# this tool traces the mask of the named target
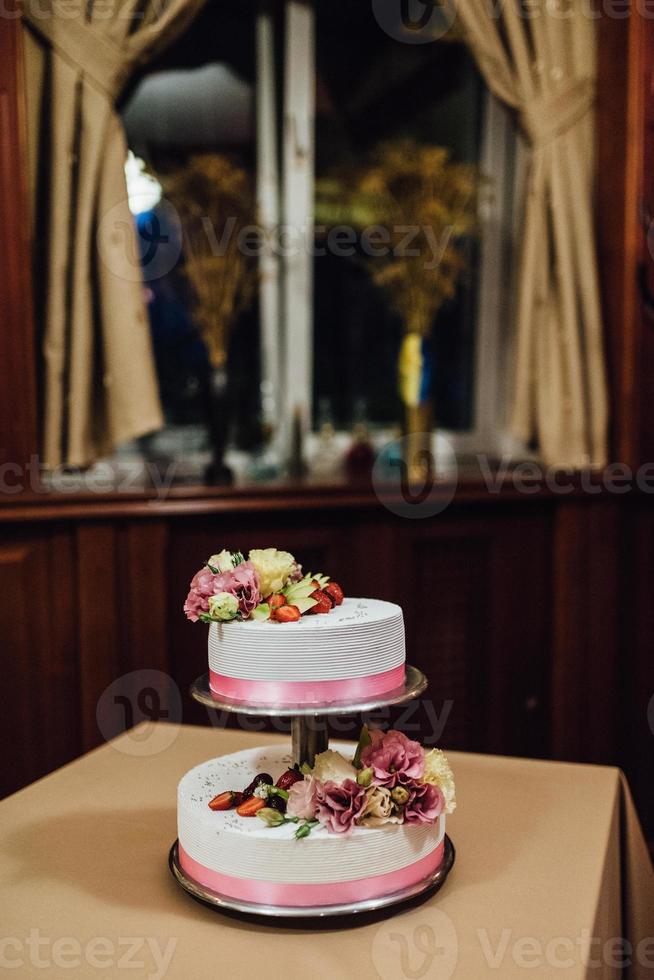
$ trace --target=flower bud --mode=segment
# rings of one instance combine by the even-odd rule
[[[217,595],[211,596],[208,601],[209,613],[212,619],[222,621],[230,621],[235,618],[239,610],[239,602],[235,595],[226,592],[222,592]]]
[[[285,822],[285,818],[283,814],[269,807],[264,807],[257,812],[257,815],[268,827],[273,828],[280,826]]]
[[[367,787],[371,784],[373,776],[373,769],[369,767],[360,771],[357,776],[357,783],[363,787]]]
[[[397,804],[401,806],[405,805],[409,799],[409,792],[402,786],[396,786],[391,792],[391,797],[393,801]]]

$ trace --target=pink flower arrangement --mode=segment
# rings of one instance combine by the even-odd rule
[[[350,834],[355,822],[362,812],[366,803],[366,789],[351,779],[347,779],[341,784],[331,781],[317,785],[317,820],[332,833]]]
[[[409,798],[404,807],[404,822],[408,824],[427,823],[434,823],[442,813],[445,803],[443,794],[437,786],[430,784],[417,782],[404,786],[409,792]]]
[[[402,733],[396,730],[391,730],[386,733],[376,730],[370,732],[371,742],[361,753],[361,763],[364,768],[373,768],[373,780],[375,784],[392,788],[399,783],[404,784],[413,780],[418,780],[423,775],[425,766],[425,756],[423,748],[418,742],[410,740]]]
[[[246,620],[261,601],[258,576],[252,562],[244,561],[231,570],[215,574],[206,566],[195,575],[191,583],[189,593],[183,608],[190,622],[197,622],[200,616],[209,612],[209,600],[212,596],[226,593],[234,595],[238,599],[240,617]]]

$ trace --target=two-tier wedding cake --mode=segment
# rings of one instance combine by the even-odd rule
[[[445,755],[437,749],[428,750],[398,731],[370,730],[364,726],[357,746],[340,743],[300,766],[283,747],[249,749],[203,763],[182,777],[178,791],[178,850],[180,867],[191,880],[220,895],[256,904],[306,908],[364,901],[396,893],[430,877],[443,862],[446,814],[455,808],[453,777]],[[209,623],[209,686],[217,697],[270,706],[315,705],[383,695],[403,686],[405,655],[403,616],[399,606],[378,600],[345,598],[341,587],[323,574],[304,573],[291,554],[267,548],[244,555],[223,551],[212,556],[193,579],[184,610],[190,620]]]

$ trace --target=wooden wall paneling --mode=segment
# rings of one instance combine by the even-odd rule
[[[552,666],[551,751],[554,758],[567,760],[610,763],[617,758],[617,657],[619,570],[616,558],[619,530],[619,505],[613,500],[604,499],[593,504],[583,500],[562,502],[557,509],[553,546],[553,623]]]
[[[83,749],[87,750],[100,743],[101,738],[96,719],[97,703],[107,686],[121,674],[122,663],[121,642],[125,635],[126,623],[120,624],[116,528],[113,524],[91,523],[78,525],[76,533],[79,647],[80,664],[81,722]]]
[[[122,648],[120,652],[121,668],[124,672],[144,668],[151,668],[165,672],[169,672],[169,621],[171,614],[177,614],[180,610],[171,611],[168,602],[168,528],[165,521],[130,521],[119,527],[117,534],[118,561],[121,571],[117,585],[118,589],[117,605],[119,610]]]
[[[28,200],[28,172],[26,146],[25,97],[21,23],[14,15],[16,5],[10,0],[0,21],[0,214],[2,221],[2,275],[0,279],[0,362],[3,368],[3,382],[0,386],[0,463],[8,463],[22,468],[37,449],[37,405],[36,360],[32,302],[30,227]],[[21,479],[17,469],[6,476],[9,482]]]
[[[397,529],[401,544],[395,549],[398,565],[398,599],[405,608],[409,657],[425,670],[430,680],[430,694],[440,705],[445,698],[454,702],[442,740],[447,746],[471,750],[544,753],[547,700],[547,625],[549,592],[546,515],[520,516],[520,507],[514,515],[457,515],[453,510],[431,521],[400,522]]]
[[[3,678],[6,695],[0,718],[0,741],[4,748],[0,782],[0,796],[10,792],[68,761],[80,752],[81,744],[78,717],[77,649],[74,622],[74,585],[72,571],[72,543],[66,527],[5,533],[0,542],[0,629]]]
[[[650,844],[654,851],[654,791],[653,787],[654,759],[654,605],[652,599],[654,584],[654,512],[641,501],[631,509],[625,522],[623,564],[624,573],[620,595],[619,648],[619,675],[618,694],[620,710],[620,755],[621,763],[627,774]]]

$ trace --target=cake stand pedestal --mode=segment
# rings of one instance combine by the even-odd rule
[[[313,765],[316,755],[327,749],[329,744],[328,719],[333,715],[367,713],[379,708],[402,704],[420,696],[427,687],[427,678],[418,668],[406,665],[404,684],[393,690],[371,698],[327,701],[311,704],[280,703],[273,706],[253,701],[239,701],[225,698],[214,693],[210,687],[208,673],[202,676],[192,685],[190,693],[197,702],[214,711],[253,716],[291,718],[292,753],[295,763]],[[173,844],[169,857],[169,867],[175,879],[194,899],[218,911],[266,920],[277,919],[288,925],[314,924],[318,920],[329,920],[333,926],[355,924],[351,917],[356,916],[356,925],[373,914],[417,903],[438,890],[444,883],[454,863],[455,851],[450,838],[445,835],[443,860],[439,868],[425,879],[401,891],[358,902],[340,905],[307,907],[286,907],[245,902],[211,891],[189,877],[179,864],[178,841]]]
[[[204,674],[191,686],[190,693],[195,700],[214,711],[263,717],[290,718],[291,722],[293,760],[301,765],[305,763],[312,766],[316,755],[328,748],[328,719],[329,715],[352,714],[364,714],[379,708],[402,704],[418,697],[425,691],[428,682],[424,674],[417,668],[407,665],[405,671],[405,680],[403,685],[381,695],[365,698],[325,701],[312,704],[280,703],[273,706],[254,701],[238,701],[215,694],[209,686],[209,674]]]

